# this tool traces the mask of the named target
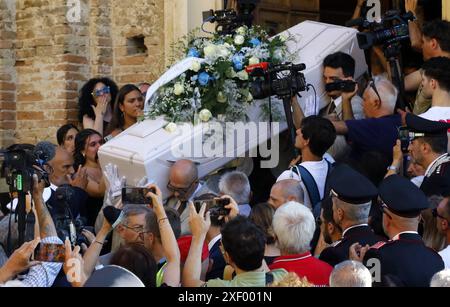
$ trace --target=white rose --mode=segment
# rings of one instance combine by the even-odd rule
[[[227,70],[226,75],[229,78],[233,78],[237,76],[237,75],[233,68],[231,67]]]
[[[281,49],[277,49],[274,51],[274,55],[273,55],[275,59],[281,60],[283,57],[283,51]]]
[[[217,95],[217,101],[220,103],[225,103],[227,101],[227,97],[224,95],[222,91],[219,91]]]
[[[237,73],[237,77],[241,80],[244,81],[248,80],[249,77],[247,72],[244,70],[241,71]]]
[[[177,125],[175,123],[171,122],[172,123],[167,124],[165,128],[165,129],[167,132],[172,133],[176,131],[177,129]]]
[[[279,37],[281,41],[282,42],[286,42],[288,38],[289,37],[285,34],[280,34]]]
[[[194,61],[192,64],[190,69],[195,72],[198,72],[200,70],[201,66],[201,65],[198,61]]]
[[[221,46],[217,46],[216,50],[218,58],[219,57],[221,57],[225,59],[225,58],[229,57],[231,53],[225,45],[219,45]]]
[[[244,35],[246,34],[246,30],[245,27],[239,27],[236,31],[236,33],[240,35]]]
[[[212,44],[209,45],[204,48],[204,53],[206,57],[210,57],[215,56],[216,50],[216,46]]]
[[[247,102],[249,102],[253,101],[253,97],[251,93],[249,91],[247,98]]]
[[[256,57],[251,57],[249,60],[249,65],[252,65],[260,63],[260,60]]]
[[[174,88],[174,94],[178,96],[179,95],[181,95],[184,91],[184,86],[180,83],[175,83]]]
[[[245,40],[244,36],[240,35],[236,35],[234,39],[234,43],[237,45],[241,45],[243,44]]]
[[[209,120],[212,116],[211,112],[207,109],[204,109],[200,111],[198,116],[200,117],[198,118],[204,122],[210,121]]]

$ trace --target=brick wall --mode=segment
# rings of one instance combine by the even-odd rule
[[[113,78],[120,86],[126,83],[137,83],[143,81],[154,81],[164,71],[164,0],[159,0],[31,0],[0,0],[0,105],[0,148],[16,142],[25,143],[35,143],[42,140],[56,141],[56,130],[62,125],[69,122],[77,123],[77,99],[80,88],[88,79],[97,76],[107,76]],[[146,53],[129,54],[129,42],[130,37],[141,37],[147,49]],[[81,9],[80,19],[74,22],[68,19],[69,3],[77,2]]]
[[[14,41],[16,37],[15,6],[15,0],[2,0],[0,3],[0,85],[0,148],[13,144],[15,140],[14,132],[16,128],[16,107],[15,103],[16,97],[16,75],[14,66],[15,62]]]

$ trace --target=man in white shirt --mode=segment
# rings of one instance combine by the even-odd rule
[[[438,253],[443,259],[446,269],[450,269],[450,198],[446,197],[439,203],[438,207],[433,210],[433,214],[436,218],[436,222],[438,230],[446,236],[447,242],[447,247]]]
[[[433,57],[422,65],[422,92],[424,97],[431,100],[431,108],[427,111],[419,115],[421,117],[429,120],[442,121],[450,123],[450,58],[446,57]],[[448,134],[449,139],[450,141],[450,134]]]
[[[327,91],[327,94],[330,99],[330,103],[323,109],[321,111],[320,115],[325,117],[329,116],[336,117],[340,120],[359,119],[365,118],[362,105],[363,99],[355,93],[358,89],[356,86],[354,90],[349,92],[345,89],[341,90],[335,90]],[[329,86],[336,82],[344,80],[349,81],[353,81],[355,69],[355,60],[348,54],[341,52],[337,52],[327,56],[324,60],[323,65],[324,69],[323,74],[323,80],[326,86]],[[347,143],[344,136],[337,136],[333,145],[328,151],[334,159],[341,160],[350,152],[350,148]],[[344,113],[343,104],[350,102],[353,114]]]
[[[313,209],[317,203],[313,203],[312,199],[314,191],[309,191],[306,187],[304,181],[301,177],[299,168],[302,167],[311,175],[319,193],[319,200],[323,199],[327,174],[331,164],[323,158],[325,153],[335,141],[336,135],[336,131],[332,123],[327,119],[317,116],[310,116],[302,119],[301,127],[297,130],[297,134],[295,142],[295,147],[300,149],[302,158],[301,163],[284,172],[277,178],[277,182],[286,179],[294,179],[299,180],[305,193],[304,204]]]

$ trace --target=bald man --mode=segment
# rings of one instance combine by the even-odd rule
[[[190,234],[191,233],[188,220],[189,218],[189,211],[187,205],[187,201],[193,201],[194,198],[207,193],[212,193],[206,186],[201,184],[198,178],[198,171],[197,167],[193,161],[183,159],[175,162],[170,169],[169,180],[167,187],[172,194],[166,202],[166,206],[177,210],[180,216],[181,224],[181,236]]]
[[[299,184],[298,180],[290,179],[284,179],[286,180],[281,180],[277,182],[273,185],[271,190],[270,195],[268,202],[275,210],[284,204],[290,201],[294,201],[299,203],[304,204],[304,195],[303,190]]]

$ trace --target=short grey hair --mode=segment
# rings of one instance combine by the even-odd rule
[[[329,282],[331,287],[372,287],[372,277],[370,271],[361,263],[356,261],[348,260],[343,262],[336,265],[333,270],[330,276]]]
[[[389,80],[383,77],[375,77],[374,79],[374,83],[382,101],[382,105],[387,109],[391,110],[392,113],[394,113],[396,103],[399,91],[398,90]],[[370,86],[366,88],[372,91],[372,95],[376,96],[376,94],[373,89]]]
[[[127,223],[128,221],[128,217],[142,214],[146,215],[153,210],[151,210],[151,209],[146,206],[140,205],[130,204],[132,205],[128,205],[124,206],[123,213],[123,218],[122,223]]]
[[[296,199],[296,201],[303,204],[304,202],[304,191],[298,180],[292,179],[285,179],[277,182],[273,185],[280,185],[283,196],[286,200],[289,196],[294,196]]]
[[[361,224],[362,223],[367,223],[368,221],[369,216],[372,202],[361,204],[356,205],[347,203],[337,198],[333,198],[335,203],[338,208],[342,209],[345,213],[346,219],[355,223]]]
[[[286,253],[291,254],[299,254],[304,253],[310,250],[310,243],[313,237],[316,225],[314,217],[309,208],[297,202],[291,201],[278,208],[275,212],[272,224],[277,240],[277,246]]]
[[[445,269],[443,270],[438,272],[433,276],[431,280],[430,287],[450,287],[450,269]]]
[[[238,171],[233,171],[225,173],[220,179],[219,184],[219,189],[222,194],[229,195],[235,200],[238,205],[248,204],[250,200],[251,190],[249,179],[245,173]]]

